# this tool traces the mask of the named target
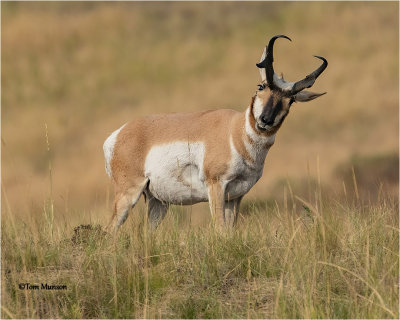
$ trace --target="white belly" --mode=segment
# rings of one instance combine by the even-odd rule
[[[204,201],[208,201],[208,191],[204,181],[203,165],[204,157],[204,144],[200,142],[191,143],[185,142],[173,142],[175,143],[166,144],[153,147],[149,152],[146,158],[145,165],[145,174],[149,179],[149,190],[155,197],[162,201],[174,204],[191,204]]]
[[[203,142],[175,142],[153,147],[149,152],[145,161],[145,174],[149,181],[149,189],[153,196],[162,201],[173,204],[181,204],[185,205],[208,201],[208,190],[205,180],[203,168],[205,149]],[[231,142],[231,157],[230,168],[226,174],[220,177],[220,182],[225,186],[225,200],[234,199],[244,195],[252,188],[262,175],[264,159],[267,151],[263,154],[258,162],[255,166],[250,166],[246,164],[244,160],[237,152]]]

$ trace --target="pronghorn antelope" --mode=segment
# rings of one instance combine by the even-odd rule
[[[283,35],[278,35],[271,38],[257,66],[260,70],[262,80],[247,109],[243,112],[225,109],[200,112],[152,115],[129,122],[111,134],[106,140],[103,147],[105,155],[106,171],[112,179],[115,189],[114,213],[110,225],[116,230],[124,223],[131,207],[135,205],[143,193],[148,201],[148,215],[152,228],[156,227],[166,214],[169,204],[191,205],[196,203],[209,201],[212,216],[218,225],[231,225],[235,223],[242,197],[249,191],[262,175],[265,158],[269,150],[274,143],[276,133],[287,115],[293,102],[304,102],[312,100],[324,94],[303,90],[312,86],[317,78],[327,66],[327,62],[323,57],[315,56],[324,62],[316,70],[298,82],[288,82],[275,74],[273,67],[273,48],[275,40],[279,38],[291,39]]]

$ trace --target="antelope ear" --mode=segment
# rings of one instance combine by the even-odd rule
[[[262,63],[265,59],[266,55],[266,48],[264,48],[264,50],[260,59],[260,62],[256,64],[259,69],[260,74],[261,78],[262,81],[266,81],[266,71],[265,66],[261,65],[261,61]]]
[[[295,102],[305,102],[310,101],[319,97],[325,94],[326,94],[326,92],[322,93],[315,93],[310,91],[306,91],[304,90],[298,93],[293,96]]]

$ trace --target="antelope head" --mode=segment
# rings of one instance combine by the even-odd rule
[[[262,81],[258,86],[258,90],[253,98],[253,104],[252,111],[256,123],[256,127],[262,135],[271,135],[276,132],[289,112],[291,105],[295,102],[304,102],[312,100],[326,93],[316,93],[304,90],[311,87],[314,83],[317,77],[324,71],[328,64],[325,58],[318,56],[314,56],[324,62],[314,71],[301,80],[296,82],[288,82],[281,77],[277,76],[273,68],[273,48],[275,40],[279,38],[291,39],[284,35],[278,35],[271,38],[267,46],[264,51],[260,61],[257,65],[260,70]]]

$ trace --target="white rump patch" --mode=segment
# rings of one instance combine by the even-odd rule
[[[111,166],[110,166],[113,155],[114,146],[117,139],[117,137],[119,133],[125,125],[125,123],[122,127],[112,133],[105,141],[103,145],[104,156],[105,158],[105,169],[107,174],[111,179],[112,175]]]

